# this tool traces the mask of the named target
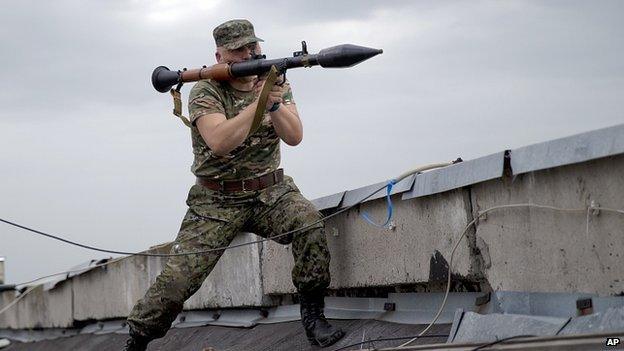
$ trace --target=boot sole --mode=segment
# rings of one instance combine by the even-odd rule
[[[308,337],[309,342],[313,346],[327,347],[332,345],[338,341],[343,337],[344,337],[345,333],[343,330],[338,330],[329,337],[325,339],[317,339],[313,337]]]

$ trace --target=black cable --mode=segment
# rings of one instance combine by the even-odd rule
[[[83,244],[75,242],[50,234],[33,229],[4,219],[0,218],[0,221],[13,226],[32,232],[49,238],[63,242],[76,246],[92,250],[108,253],[130,255],[134,253],[127,253],[129,252],[111,250],[103,249]]]
[[[357,346],[368,343],[382,341],[392,341],[409,339],[418,338],[430,338],[443,337],[447,337],[450,335],[448,334],[428,334],[430,335],[416,336],[395,337],[393,338],[385,338],[373,339],[345,346],[334,350],[334,351],[338,351],[345,350],[352,347]]]
[[[165,254],[161,254],[138,252],[130,252],[104,249],[76,242],[51,234],[40,231],[0,218],[0,222],[2,222],[34,233],[46,237],[79,247],[100,252],[115,254],[154,257],[166,257],[181,256],[210,253],[217,251],[223,251],[235,248],[264,242],[303,231],[315,225],[349,210],[363,202],[378,192],[387,187],[387,184],[372,192],[367,196],[355,203],[345,208],[314,222],[303,226],[294,230],[277,235],[271,237],[249,242],[223,247],[190,252],[173,253]]]
[[[535,337],[537,335],[517,335],[515,336],[507,337],[496,341],[485,344],[484,344],[473,349],[470,351],[474,351],[481,350],[487,347],[491,346],[514,339],[519,338],[531,337]]]

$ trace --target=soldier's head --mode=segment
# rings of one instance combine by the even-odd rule
[[[239,62],[250,59],[254,53],[261,54],[261,49],[258,43],[264,41],[255,35],[253,26],[248,20],[242,19],[237,19],[225,22],[221,24],[214,29],[213,34],[217,48],[215,56],[218,63],[228,63]]]

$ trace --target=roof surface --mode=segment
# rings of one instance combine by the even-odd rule
[[[383,322],[372,320],[333,320],[332,324],[339,326],[347,331],[347,335],[339,342],[331,347],[325,348],[313,347],[309,345],[299,321],[265,325],[258,325],[252,328],[239,328],[212,326],[178,329],[171,329],[165,337],[150,343],[148,351],[164,350],[195,351],[201,351],[205,348],[212,347],[219,351],[233,351],[237,350],[258,351],[326,350],[331,351],[365,340],[383,338],[408,337],[417,335],[424,327],[423,325],[409,325]],[[71,337],[28,343],[14,343],[2,351],[59,351],[63,350],[90,351],[117,351],[121,350],[128,336],[124,334],[106,334],[102,335],[84,334]],[[363,348],[397,346],[406,341],[396,340],[392,341],[366,343]],[[448,335],[450,328],[449,324],[434,326],[428,334]],[[446,343],[447,336],[418,340],[413,344]],[[349,350],[360,350],[360,345],[349,348]]]

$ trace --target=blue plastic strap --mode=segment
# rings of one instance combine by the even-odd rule
[[[368,222],[373,225],[380,228],[389,228],[389,224],[392,218],[393,212],[393,206],[392,201],[390,196],[392,191],[393,186],[396,184],[396,180],[392,179],[392,180],[388,181],[387,188],[387,193],[386,197],[387,201],[387,214],[388,212],[387,220],[381,225],[374,222],[369,216],[367,212],[362,212],[361,216]]]

